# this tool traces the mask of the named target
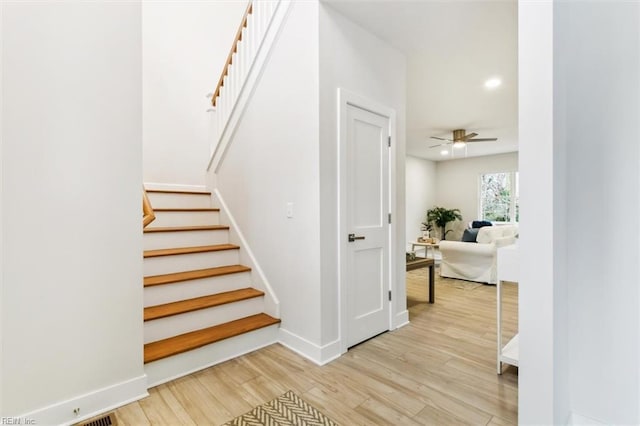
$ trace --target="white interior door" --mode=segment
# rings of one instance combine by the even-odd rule
[[[346,229],[348,235],[340,236],[346,240],[345,260],[346,264],[347,326],[346,342],[349,347],[389,329],[390,320],[389,281],[389,118],[368,111],[351,105],[347,105],[346,120],[345,181],[346,224],[342,229]]]

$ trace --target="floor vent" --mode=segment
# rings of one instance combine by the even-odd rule
[[[117,421],[115,415],[112,413],[81,423],[80,423],[75,426],[113,426],[117,425]]]

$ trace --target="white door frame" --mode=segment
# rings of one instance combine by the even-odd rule
[[[347,352],[347,298],[346,277],[347,271],[344,257],[347,249],[347,239],[348,231],[345,226],[347,217],[346,206],[346,154],[347,124],[346,115],[348,106],[354,106],[384,117],[389,118],[389,133],[392,142],[390,150],[389,165],[389,212],[395,216],[396,196],[396,136],[396,110],[341,88],[337,88],[338,113],[337,122],[338,126],[337,151],[338,155],[337,162],[338,224],[338,245],[337,249],[338,257],[339,318],[340,354]],[[389,287],[393,295],[397,294],[396,265],[396,242],[397,234],[395,225],[396,221],[392,220],[389,230],[388,240],[389,260],[388,271]],[[395,313],[393,301],[389,301],[389,330],[393,329],[393,320]]]

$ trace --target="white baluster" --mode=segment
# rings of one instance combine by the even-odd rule
[[[247,29],[243,27],[242,34],[242,47],[239,51],[240,55],[239,62],[240,73],[240,78],[243,82],[246,77],[247,63]]]
[[[252,13],[248,18],[247,30],[248,34],[247,42],[249,60],[252,62],[255,50],[256,43],[255,38],[255,32],[256,34],[255,25],[255,18]]]
[[[227,100],[226,98],[227,104],[227,109],[229,109],[229,106],[231,98],[233,98],[234,90],[234,84],[233,73],[235,68],[235,64],[231,64],[228,69],[228,83]]]
[[[224,78],[223,83],[223,87],[221,91],[221,97],[220,95],[221,105],[221,110],[223,123],[226,123],[227,119],[227,115],[228,107],[227,109],[228,99],[228,94],[229,90],[228,86],[229,82],[228,76],[227,74]]]
[[[216,117],[216,124],[214,134],[214,141],[213,139],[214,144],[217,144],[220,135],[221,121],[220,101],[219,97],[216,104],[216,109],[215,113]]]
[[[253,27],[252,29],[253,21],[253,15],[249,15],[246,30],[245,40],[246,54],[246,58],[248,61],[252,57],[253,45],[254,45],[253,40]]]
[[[216,115],[216,124],[214,134],[214,142],[217,146],[220,136],[221,128],[221,115],[220,111],[218,107],[215,113]]]
[[[238,82],[239,78],[238,73],[239,66],[238,64],[239,56],[237,52],[234,55],[234,59],[233,71],[231,75],[231,100],[230,98],[231,104],[231,109],[232,109],[236,99]]]
[[[238,44],[237,58],[237,75],[239,83],[240,84],[242,83],[244,76],[244,49],[245,51],[244,41],[243,41]]]
[[[231,112],[235,95],[235,78],[233,78],[235,71],[235,65],[233,65],[232,68],[230,66],[229,85],[229,90],[227,98],[227,116],[230,117]]]

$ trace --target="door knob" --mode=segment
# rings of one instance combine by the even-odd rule
[[[356,236],[356,235],[352,233],[353,234],[348,234],[348,240],[349,242],[353,242],[356,240],[364,240],[365,238],[365,236]]]

